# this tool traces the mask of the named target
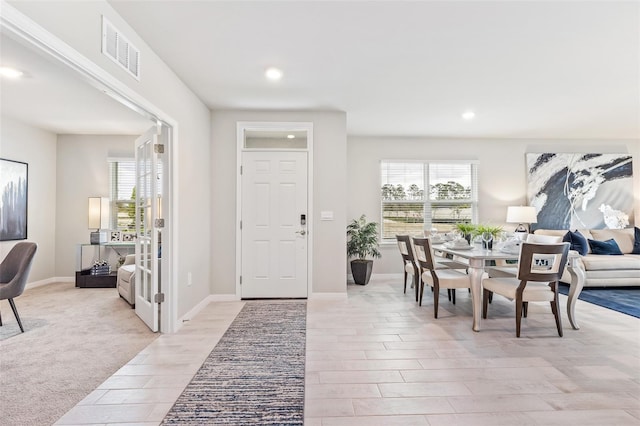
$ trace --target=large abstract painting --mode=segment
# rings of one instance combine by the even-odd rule
[[[548,229],[565,229],[586,228],[590,229],[623,228],[633,225],[633,202],[632,157],[628,154],[594,154],[558,153],[527,153],[526,158],[528,174],[528,193],[529,205],[536,207],[537,213],[537,224],[532,225],[533,229],[543,228]]]
[[[28,175],[28,165],[26,163],[3,159],[0,160],[0,241],[27,239],[27,197]]]

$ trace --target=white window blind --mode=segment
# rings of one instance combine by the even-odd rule
[[[135,231],[135,187],[136,183],[135,168],[135,159],[109,159],[110,179],[110,184],[111,228],[115,230],[126,231]]]
[[[439,232],[448,232],[459,222],[474,222],[477,216],[477,162],[459,162],[437,161],[431,162],[381,161],[381,230],[383,239],[395,239],[396,234],[422,235],[425,229],[437,228]]]

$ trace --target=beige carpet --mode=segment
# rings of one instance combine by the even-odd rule
[[[15,301],[26,332],[21,334],[8,302],[0,301],[0,311],[4,325],[0,329],[0,424],[4,426],[51,425],[76,404],[156,338],[125,301],[119,298],[115,288],[102,289],[76,288],[73,283],[54,283],[28,290]]]

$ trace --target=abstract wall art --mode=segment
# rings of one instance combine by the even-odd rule
[[[568,229],[585,228],[589,229],[622,228],[633,226],[633,199],[632,156],[627,154],[567,153],[526,153],[529,205],[536,207],[537,213],[537,223],[532,225],[532,229]]]
[[[21,162],[4,159],[0,159],[0,241],[17,240],[22,240],[27,238],[27,210],[28,168],[28,164]]]

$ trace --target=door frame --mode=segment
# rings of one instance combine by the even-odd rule
[[[242,234],[240,228],[242,216],[242,182],[241,169],[244,151],[278,151],[287,152],[292,151],[307,152],[307,300],[312,293],[313,283],[313,248],[314,232],[313,187],[313,122],[237,122],[236,159],[237,159],[236,174],[236,277],[235,275],[236,285],[235,299],[240,300],[242,296],[240,278],[242,271]],[[307,149],[256,149],[244,148],[244,137],[245,131],[307,131]]]
[[[44,55],[52,58],[68,68],[70,72],[82,80],[111,97],[126,107],[135,111],[166,129],[162,139],[166,146],[165,152],[167,156],[165,173],[168,178],[165,182],[166,198],[163,202],[163,213],[165,220],[165,227],[163,231],[163,265],[161,269],[162,291],[165,295],[165,303],[160,304],[160,333],[172,333],[179,328],[177,313],[177,258],[177,196],[173,190],[177,185],[176,171],[177,165],[173,163],[177,156],[178,125],[177,121],[132,89],[72,47],[6,2],[2,2],[0,13],[0,23],[3,29]]]

